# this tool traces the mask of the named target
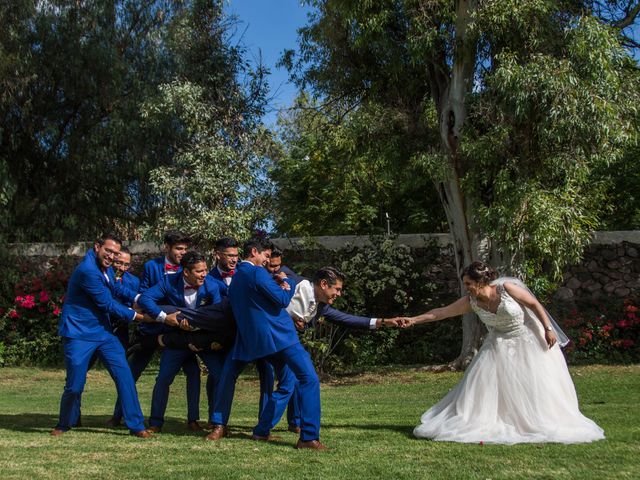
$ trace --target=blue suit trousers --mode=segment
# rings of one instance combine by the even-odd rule
[[[148,425],[161,427],[164,422],[164,416],[168,401],[170,387],[181,368],[187,363],[197,363],[196,354],[189,349],[172,349],[168,348],[163,351],[159,371],[154,387],[152,396],[151,413]],[[211,411],[214,397],[213,393],[220,377],[225,357],[225,353],[221,351],[202,351],[197,354],[205,364],[209,373],[207,388],[211,388],[212,392],[208,392],[209,411]],[[188,422],[198,421],[199,417],[199,405],[200,373],[198,368],[198,395],[196,408],[189,408]]]
[[[214,406],[209,418],[210,423],[217,425],[227,425],[230,416],[237,378],[244,369],[251,362],[233,360],[233,351],[227,355],[217,387],[215,394]],[[274,372],[273,367],[263,360],[258,360],[256,363],[256,368],[258,372],[260,384],[260,395],[258,415],[258,419],[262,416],[273,390],[274,378]],[[290,375],[289,381],[295,381],[295,378]]]
[[[200,369],[194,356],[183,363],[182,367],[186,377],[187,419],[199,419],[200,377]],[[143,349],[133,353],[127,358],[134,380],[136,382],[152,360],[154,354],[157,349]],[[120,420],[123,414],[120,398],[118,398],[115,405],[113,416],[115,420]]]
[[[60,416],[56,428],[65,431],[69,429],[78,422],[80,400],[85,384],[90,360],[95,351],[115,382],[119,397],[122,399],[122,405],[124,420],[127,427],[134,433],[144,430],[144,418],[140,406],[134,380],[126,360],[125,351],[118,339],[110,334],[104,341],[91,341],[69,338],[63,338],[64,353],[66,370],[66,381],[60,404]]]
[[[320,397],[320,383],[310,356],[301,344],[297,343],[265,358],[274,368],[276,375],[280,381],[277,388],[270,397],[257,426],[254,429],[254,434],[261,436],[267,436],[272,428],[277,424],[284,412],[286,406],[291,398],[296,387],[296,379],[299,393],[301,441],[319,440],[321,410]]]

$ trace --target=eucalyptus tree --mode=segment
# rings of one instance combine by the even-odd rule
[[[309,89],[326,103],[343,102],[352,109],[375,103],[405,116],[408,132],[422,132],[426,137],[439,139],[412,152],[412,160],[432,180],[446,214],[458,268],[480,257],[508,272],[557,278],[566,262],[576,261],[598,221],[599,210],[604,203],[601,184],[591,182],[593,169],[613,163],[634,139],[637,131],[638,71],[626,47],[633,47],[632,27],[638,16],[637,2],[602,2],[567,0],[319,0],[310,2],[317,10],[300,33],[299,56],[289,51],[283,59],[302,88]],[[481,334],[476,317],[463,318],[463,348],[453,366],[465,366],[475,353]]]

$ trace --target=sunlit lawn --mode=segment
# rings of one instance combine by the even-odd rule
[[[149,441],[129,436],[126,429],[108,429],[104,425],[112,410],[115,388],[104,369],[90,372],[83,400],[83,426],[55,439],[48,434],[56,422],[60,397],[64,381],[64,371],[23,368],[0,368],[0,478],[176,478],[324,478],[434,478],[561,478],[565,479],[640,478],[640,366],[612,367],[597,366],[571,369],[582,411],[605,429],[607,439],[593,444],[575,445],[541,444],[508,446],[490,445],[466,445],[413,439],[411,433],[421,414],[447,392],[461,376],[456,373],[433,374],[401,367],[322,384],[322,441],[332,449],[326,453],[294,450],[296,435],[287,431],[283,421],[275,433],[282,438],[276,443],[256,443],[249,438],[257,413],[257,381],[250,373],[240,379],[231,421],[232,437],[218,442],[205,442],[200,435],[186,431],[184,423],[185,412],[184,377],[178,377],[173,385],[164,432]],[[148,414],[155,371],[148,371],[140,380],[139,389],[143,411]],[[206,401],[203,396],[200,415],[206,419]]]

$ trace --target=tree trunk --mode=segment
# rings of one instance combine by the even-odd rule
[[[482,256],[480,236],[469,213],[469,206],[461,187],[460,182],[469,168],[464,159],[459,156],[457,152],[461,136],[461,131],[466,119],[465,103],[467,94],[472,91],[476,58],[477,38],[468,34],[468,27],[473,13],[477,8],[477,0],[456,0],[456,33],[454,55],[450,79],[440,99],[435,99],[438,106],[441,140],[448,164],[449,177],[440,184],[438,189],[441,201],[446,213],[453,244],[457,271],[461,272],[462,268]],[[482,339],[484,331],[475,314],[468,314],[463,316],[463,339],[460,354],[449,366],[449,368],[464,369],[476,353]],[[461,294],[464,294],[462,282],[459,280]]]

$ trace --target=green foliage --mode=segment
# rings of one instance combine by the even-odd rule
[[[359,248],[352,246],[347,246],[335,252],[334,264],[340,268],[346,276],[343,295],[336,303],[336,308],[358,315],[379,318],[386,318],[404,315],[413,301],[413,295],[423,296],[435,290],[435,286],[428,282],[418,282],[419,274],[412,250],[404,245],[398,245],[390,238],[372,237],[370,246]],[[383,328],[375,331],[365,331],[347,330],[341,327],[321,321],[315,328],[306,332],[303,341],[312,354],[315,363],[321,371],[331,371],[368,365],[379,365],[397,361],[399,354],[398,346],[399,330]],[[410,355],[405,355],[404,359],[409,360]]]
[[[417,210],[404,213],[407,218],[430,210],[416,201],[415,195],[433,195],[428,179],[441,187],[440,198],[448,211],[450,225],[459,225],[458,240],[474,259],[488,253],[490,261],[506,271],[524,273],[544,285],[557,279],[565,264],[577,262],[594,229],[609,215],[609,226],[621,216],[611,216],[613,202],[623,201],[632,217],[636,203],[613,191],[634,178],[633,155],[628,154],[624,169],[613,168],[637,145],[640,78],[636,64],[622,45],[632,45],[614,24],[627,15],[632,23],[635,18],[630,2],[611,2],[495,0],[491,2],[405,1],[355,2],[320,0],[311,3],[319,9],[300,33],[300,53],[288,52],[283,60],[301,87],[332,107],[332,117],[345,122],[327,126],[334,131],[352,127],[350,119],[374,111],[389,126],[393,117],[407,120],[396,128],[398,143],[406,146],[402,158],[412,158],[413,171],[383,149],[389,139],[381,135],[371,136],[369,150],[378,147],[391,162],[384,164],[389,181],[380,186],[379,198],[390,191],[402,192],[395,202]],[[311,151],[332,150],[331,132],[324,134]],[[422,190],[401,190],[410,177],[421,177]],[[475,251],[472,239],[490,239],[489,252]],[[341,187],[355,203],[363,191],[355,186],[356,194]],[[368,155],[367,164],[376,173],[377,163]],[[465,81],[458,98],[449,95]],[[474,75],[460,74],[467,67]],[[292,171],[290,178],[301,178]]]
[[[387,231],[387,213],[392,231],[412,232],[441,231],[445,222],[442,210],[433,206],[437,203],[436,192],[431,188],[429,179],[421,175],[421,169],[411,162],[411,148],[404,133],[407,118],[373,104],[342,116],[343,106],[328,111],[302,93],[296,103],[296,108],[290,116],[280,118],[280,128],[285,150],[277,159],[270,174],[277,185],[276,208],[276,227],[278,231],[297,236],[314,235],[379,234]]]
[[[130,239],[141,236],[141,224],[154,225],[164,206],[149,172],[184,165],[186,155],[211,159],[213,143],[193,136],[216,133],[236,159],[246,160],[251,155],[264,154],[264,148],[247,146],[249,142],[264,143],[268,134],[256,128],[265,106],[265,70],[246,61],[243,46],[229,46],[228,30],[234,23],[222,13],[223,1],[190,0],[186,1],[155,0],[150,2],[127,0],[80,2],[73,0],[35,1],[3,2],[0,9],[0,204],[7,212],[0,221],[13,241],[75,241],[94,237],[98,232],[114,227]],[[186,111],[172,111],[167,102],[175,100],[166,90],[179,85],[193,89],[192,107],[198,102],[207,108],[189,111],[206,116],[207,126],[202,115],[191,120],[200,130],[184,131]],[[149,120],[150,105],[158,103],[162,119]],[[249,167],[230,171],[229,175],[240,174]],[[238,226],[232,221],[228,227],[234,230]],[[237,203],[235,195],[228,202]]]
[[[548,275],[553,279],[559,278],[565,265],[577,263],[594,230],[598,228],[607,203],[605,182],[593,173],[617,162],[635,134],[633,123],[636,106],[628,101],[637,96],[638,78],[627,66],[628,61],[611,30],[592,19],[584,18],[565,34],[560,53],[549,46],[529,52],[503,53],[494,57],[495,68],[485,76],[486,88],[471,103],[470,122],[463,146],[464,156],[474,161],[464,180],[464,188],[474,200],[478,224],[493,240],[501,254],[506,268],[535,277]],[[541,1],[546,16],[548,5]]]
[[[199,244],[210,248],[217,238],[227,235],[243,238],[249,235],[252,226],[265,217],[265,212],[261,205],[258,159],[264,151],[264,144],[268,145],[269,137],[265,131],[245,132],[234,138],[225,133],[225,126],[217,117],[217,109],[206,100],[203,87],[187,82],[175,83],[160,86],[159,96],[143,106],[142,115],[146,125],[151,129],[162,123],[172,124],[173,128],[181,132],[180,138],[175,140],[173,160],[171,165],[158,167],[149,173],[153,196],[156,198],[159,217],[148,229],[159,238],[166,229],[179,228],[191,233]]]

